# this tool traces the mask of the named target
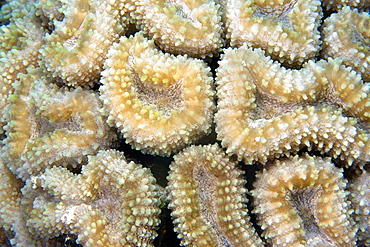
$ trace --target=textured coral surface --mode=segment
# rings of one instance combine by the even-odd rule
[[[369,14],[369,0],[37,0],[0,0],[0,246],[265,246],[368,246],[369,240],[370,101],[369,66],[370,57]]]

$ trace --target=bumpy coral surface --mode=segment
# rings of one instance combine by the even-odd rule
[[[65,165],[79,163],[87,154],[95,154],[100,149],[110,146],[116,136],[106,123],[106,118],[98,111],[103,106],[94,92],[78,88],[73,90],[59,89],[42,76],[40,69],[29,69],[27,74],[21,75],[18,83],[14,84],[15,91],[10,98],[10,103],[7,107],[6,119],[8,123],[4,128],[7,137],[4,141],[4,146],[2,150],[2,155],[10,168],[19,178],[26,179],[48,167],[56,164]]]
[[[239,158],[248,162],[259,161],[265,162],[269,158],[277,157],[284,153],[289,153],[305,146],[309,148],[317,148],[322,152],[330,152],[335,157],[346,158],[350,164],[353,159],[369,160],[370,150],[370,144],[368,127],[369,121],[369,83],[363,84],[359,75],[342,65],[339,60],[333,60],[307,63],[302,69],[296,70],[287,69],[265,56],[263,51],[259,49],[254,50],[244,46],[237,49],[227,49],[218,69],[216,77],[218,101],[218,111],[215,116],[217,137],[230,154],[236,154]]]
[[[161,49],[174,54],[187,54],[190,56],[203,57],[212,55],[219,52],[220,48],[223,43],[223,39],[221,37],[222,29],[220,5],[214,0],[147,0],[134,1],[137,6],[137,13],[135,19],[137,19],[144,32],[148,33],[149,37],[153,39],[158,44]]]
[[[320,1],[314,0],[276,0],[272,1],[256,0],[227,0],[225,9],[227,37],[230,39],[230,46],[237,47],[246,44],[251,47],[260,48],[264,49],[270,56],[287,64],[296,64],[300,65],[307,60],[316,56],[319,49],[320,41],[320,37],[318,29],[321,16],[321,12]]]
[[[337,13],[335,13],[325,20],[323,27],[323,37],[324,41],[323,48],[323,54],[325,58],[339,58],[343,60],[344,64],[351,66],[356,70],[361,73],[364,80],[369,81],[370,79],[370,14],[365,12],[360,12],[356,9],[352,10],[348,7],[345,7]]]
[[[45,34],[44,29],[36,26],[37,21],[35,16],[31,15],[35,10],[35,6],[31,4],[24,5],[23,10],[25,13],[20,14],[13,8],[17,7],[9,3],[10,12],[9,14],[14,16],[8,24],[0,26],[0,133],[2,132],[2,128],[6,122],[4,118],[5,112],[4,108],[9,104],[8,96],[14,92],[12,84],[18,82],[20,74],[25,73],[28,66],[36,66],[39,60],[39,50],[43,42],[42,38]]]
[[[28,232],[26,224],[26,219],[21,203],[22,198],[20,189],[21,189],[23,185],[9,169],[5,164],[5,162],[0,157],[0,224],[4,229],[13,231],[13,236],[10,242],[14,245],[25,247],[27,246],[34,247],[41,244],[38,238],[33,236]]]
[[[264,231],[263,234],[267,241],[275,246],[354,246],[356,240],[355,236],[356,228],[350,218],[349,201],[347,201],[347,193],[345,192],[346,182],[343,178],[342,171],[334,166],[329,159],[308,156],[302,157],[295,156],[281,161],[275,161],[270,168],[264,169],[263,172],[257,175],[257,179],[254,185],[253,195],[255,207],[255,211],[258,215],[259,223]]]
[[[119,43],[114,45],[109,52],[103,73],[101,92],[101,98],[108,113],[110,123],[120,129],[129,144],[145,153],[168,155],[184,147],[210,131],[214,106],[213,97],[212,78],[209,70],[202,61],[184,56],[175,56],[163,53],[156,48],[153,42],[144,38],[142,34],[138,32],[135,36],[121,38]]]
[[[369,9],[370,7],[370,2],[367,0],[322,0],[323,4],[323,7],[324,5],[326,9],[337,10],[338,10],[346,6],[347,6],[360,9]]]
[[[368,171],[362,171],[364,172],[351,182],[349,187],[351,192],[350,198],[352,203],[352,208],[354,209],[355,221],[359,228],[358,233],[358,238],[362,244],[366,246],[370,246],[370,175]]]
[[[231,160],[217,144],[204,146],[192,146],[186,149],[174,156],[174,160],[170,167],[168,190],[170,194],[170,202],[169,206],[172,210],[172,215],[175,225],[175,229],[182,240],[182,246],[263,246],[261,241],[254,231],[249,220],[245,194],[247,192],[243,185],[247,182],[242,177],[242,172],[237,168],[236,163]]]
[[[356,225],[346,229],[346,200],[340,220],[316,221],[316,216],[323,214],[331,216],[338,197],[326,197],[327,205],[319,214],[312,213],[326,188],[320,186],[298,189],[285,197],[297,217],[301,217],[300,233],[284,228],[286,221],[276,207],[259,214],[263,227],[272,222],[283,222],[274,231],[286,236],[293,232],[303,240],[296,244],[345,246],[354,244],[352,233],[359,225],[357,245],[368,244],[367,201],[365,179],[351,180],[359,167],[367,167],[370,160],[370,104],[368,75],[369,59],[369,0],[78,0],[0,0],[0,245],[27,247],[73,245],[77,241],[83,245],[178,246],[180,240],[173,231],[174,226],[184,245],[240,246],[268,244],[280,238],[267,231],[261,240],[253,230],[263,233],[252,214],[250,225],[246,207],[257,208],[247,202],[248,194],[244,187],[252,189],[256,169],[265,168],[268,173],[277,164],[290,162],[289,157],[308,153],[331,158],[351,182],[349,186]],[[164,187],[172,155],[176,154],[168,177],[173,221],[167,208],[160,216],[164,223],[158,226],[158,188],[148,170],[129,162],[117,150],[103,151],[112,148],[124,150],[127,158],[150,168]],[[289,176],[296,170],[305,171],[315,178],[317,169],[334,169],[329,180],[319,180],[332,189],[330,180],[339,178],[338,169],[315,167],[290,169]],[[339,234],[323,230],[326,223],[335,226],[341,219],[344,227]],[[211,145],[184,149],[194,143]],[[167,193],[161,195],[162,206],[166,206]],[[344,181],[341,177],[338,192],[341,196]],[[283,180],[280,187],[291,186],[291,182]],[[326,163],[326,159],[314,158],[318,164]],[[237,167],[236,160],[241,164],[250,164],[254,166]],[[212,123],[216,101],[218,110]],[[259,183],[267,185],[271,177]],[[157,227],[158,238],[153,242]],[[339,240],[342,235],[349,242]],[[327,174],[321,170],[317,174]]]
[[[118,36],[121,31],[121,24],[117,21],[119,20],[118,1],[89,1],[85,0],[69,1],[61,0],[62,5],[59,11],[63,13],[63,20],[53,19],[50,21],[54,28],[50,34],[45,35],[45,43],[40,50],[42,57],[42,61],[41,65],[54,77],[59,77],[64,83],[74,86],[84,86],[96,83],[100,75],[107,51]],[[41,5],[40,9],[47,8],[49,4],[44,4],[47,6]]]
[[[76,175],[61,167],[54,167],[46,170],[44,174],[31,178],[22,190],[24,197],[22,202],[27,208],[28,217],[27,222],[31,232],[36,236],[51,237],[57,236],[63,233],[70,233],[78,235],[77,241],[85,246],[152,246],[152,241],[156,236],[155,228],[159,223],[159,189],[154,178],[149,170],[133,162],[127,162],[122,153],[112,150],[101,151],[95,156],[89,156],[89,161],[87,165],[83,166],[81,174]]]

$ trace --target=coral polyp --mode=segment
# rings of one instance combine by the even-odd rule
[[[169,206],[172,210],[172,216],[174,220],[176,230],[183,246],[263,246],[262,242],[256,234],[249,220],[248,211],[246,207],[247,200],[245,196],[246,190],[243,185],[247,182],[242,177],[242,173],[237,166],[235,161],[232,161],[217,144],[212,145],[200,146],[192,146],[175,155],[174,160],[170,166],[171,170],[168,177],[169,183],[167,189],[170,195],[170,202]]]
[[[307,155],[302,157],[295,156],[287,159],[277,160],[273,164],[258,175],[254,187],[253,194],[255,209],[254,211],[258,214],[258,222],[263,230],[263,235],[267,241],[275,246],[354,246],[356,241],[356,228],[351,218],[350,203],[347,198],[347,192],[345,191],[346,183],[341,170],[334,165],[329,159],[323,159],[319,157],[312,157]]]

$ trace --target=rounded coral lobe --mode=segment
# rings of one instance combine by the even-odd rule
[[[352,204],[352,208],[354,209],[355,221],[359,228],[357,235],[359,242],[366,246],[370,246],[370,174],[367,170],[363,170],[361,175],[357,177],[351,182],[349,187],[351,192],[350,197]]]
[[[88,164],[82,167],[81,174],[74,174],[62,167],[55,167],[48,169],[42,174],[27,181],[26,185],[22,190],[24,197],[22,202],[27,212],[27,226],[34,235],[50,238],[65,233],[77,234],[77,242],[86,246],[135,246],[153,246],[153,239],[157,236],[156,229],[160,221],[158,217],[160,212],[159,203],[160,189],[149,169],[133,162],[127,162],[123,154],[115,150],[104,150],[93,156],[89,156]]]
[[[222,34],[221,9],[218,1],[210,0],[199,0],[195,1],[183,0],[152,0],[148,1],[140,0],[135,3],[138,7],[135,16],[143,31],[158,44],[160,48],[173,54],[186,54],[190,56],[199,57],[203,58],[218,53],[223,43]]]
[[[10,98],[10,103],[7,107],[7,113],[5,117],[8,122],[4,128],[7,136],[4,140],[4,145],[2,149],[4,158],[9,164],[10,169],[19,177],[25,180],[41,172],[46,168],[58,165],[76,165],[86,159],[86,155],[95,154],[101,149],[111,146],[117,136],[108,125],[105,118],[100,111],[102,105],[96,93],[90,90],[84,90],[80,88],[70,90],[57,88],[55,84],[43,75],[40,68],[30,68],[27,74],[20,75],[20,81],[14,84],[15,91]]]
[[[210,71],[202,61],[184,56],[175,56],[163,53],[156,48],[153,42],[143,37],[142,32],[128,38],[123,37],[118,44],[115,44],[109,52],[102,78],[101,97],[109,117],[109,123],[117,127],[124,135],[126,142],[145,153],[168,155],[179,150],[204,135],[210,132],[214,107],[213,97],[214,93]]]
[[[275,59],[287,65],[292,66],[300,65],[316,56],[321,44],[319,30],[319,21],[322,15],[320,5],[320,1],[314,0],[258,1],[260,0],[231,0],[226,3],[225,13],[226,25],[226,35],[230,40],[230,45],[235,48],[245,44],[251,47],[260,48]]]
[[[172,217],[174,218],[175,228],[182,240],[182,245],[199,246],[262,246],[262,242],[256,234],[249,220],[248,211],[246,207],[247,200],[245,196],[246,191],[243,185],[247,182],[242,178],[242,172],[236,167],[236,163],[229,158],[217,144],[204,146],[192,146],[186,149],[174,156],[174,160],[170,167],[171,171],[168,177],[169,183],[167,189],[170,195],[170,202],[169,206],[172,210]]]
[[[270,168],[265,169],[258,175],[252,192],[259,225],[263,230],[263,235],[266,239],[268,243],[281,246],[354,246],[356,242],[355,234],[356,228],[350,217],[351,211],[349,207],[350,203],[347,198],[346,185],[341,169],[336,168],[330,159],[306,156],[301,157],[295,156],[291,158],[279,160],[275,161]]]
[[[18,83],[22,74],[26,73],[28,67],[37,66],[40,59],[40,54],[39,50],[42,46],[45,33],[44,29],[39,27],[37,18],[33,14],[35,10],[35,7],[33,3],[27,4],[27,6],[22,5],[22,13],[19,13],[16,9],[21,3],[17,1],[10,1],[4,4],[0,10],[1,19],[7,17],[6,10],[8,7],[10,21],[6,26],[4,22],[0,24],[0,106],[0,134],[3,133],[2,127],[6,124],[6,119],[3,118],[6,114],[5,108],[9,103],[9,96],[14,93],[14,89],[13,84]]]
[[[317,62],[310,61],[300,69],[287,69],[277,62],[266,56],[261,49],[255,49],[243,47],[226,49],[224,55],[219,63],[216,80],[218,101],[218,110],[215,117],[217,137],[230,154],[236,154],[238,158],[249,163],[256,161],[265,162],[269,159],[297,151],[303,147],[310,149],[316,149],[323,153],[328,153],[352,164],[352,160],[369,160],[370,155],[369,120],[369,101],[368,97],[369,83],[363,83],[360,76],[350,68],[343,65],[339,59],[322,60]]]
[[[361,74],[363,79],[366,81],[370,80],[370,17],[369,13],[365,12],[361,12],[356,9],[350,9],[349,7],[345,7],[337,13],[333,13],[329,18],[325,19],[323,27],[323,34],[322,34],[324,42],[323,47],[323,57],[327,59],[331,57],[334,58],[338,58],[342,59],[344,64],[352,67]]]
[[[93,86],[99,79],[103,64],[108,50],[112,43],[118,39],[119,35],[122,31],[122,23],[119,22],[120,18],[119,13],[119,1],[86,1],[82,0],[72,1],[59,0],[56,4],[61,6],[56,12],[63,13],[59,20],[52,14],[53,18],[49,21],[49,25],[54,26],[53,30],[44,37],[44,43],[40,50],[42,57],[40,64],[44,71],[55,77],[60,78],[62,82],[70,86]],[[39,11],[42,17],[47,19],[48,15],[47,12],[49,9],[48,4],[39,4]]]

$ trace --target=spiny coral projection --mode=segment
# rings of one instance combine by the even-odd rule
[[[168,155],[191,143],[210,131],[214,107],[212,81],[210,71],[202,61],[184,56],[174,56],[167,53],[163,53],[156,48],[153,42],[143,37],[142,32],[128,38],[122,37],[118,44],[114,44],[108,55],[102,75],[101,98],[109,115],[109,123],[119,128],[129,144],[145,153]]]
[[[347,192],[345,192],[346,182],[343,178],[341,169],[336,168],[329,158],[324,159],[317,157],[311,157],[307,155],[303,157],[294,156],[288,159],[278,160],[258,175],[252,192],[254,200],[255,211],[258,215],[258,222],[261,226],[263,230],[263,235],[269,243],[275,246],[355,246],[356,240],[355,234],[356,228],[350,218],[351,211],[349,208],[350,203],[347,199]]]
[[[65,1],[61,1],[59,0],[53,1],[53,4],[50,4],[49,0],[35,0],[36,13],[35,14],[38,18],[40,22],[39,25],[41,25],[47,32],[51,32],[56,29],[55,28],[55,24],[57,24],[63,21],[64,16],[65,16],[63,12],[67,11],[69,6],[73,5],[72,4],[71,2],[68,6]]]
[[[338,12],[333,14],[328,18],[324,22],[322,35],[324,41],[322,53],[325,59],[330,58],[329,57],[342,59],[344,64],[351,66],[357,71],[361,73],[364,80],[369,81],[370,79],[370,14],[365,12],[360,12],[356,9],[350,9],[349,7],[345,7]]]
[[[309,62],[300,70],[287,69],[265,56],[263,51],[259,49],[252,49],[244,46],[237,49],[227,49],[220,63],[216,77],[218,101],[218,110],[215,117],[218,138],[229,154],[236,154],[239,158],[247,162],[259,161],[264,162],[268,159],[296,151],[303,147],[314,148],[324,152],[330,152],[332,156],[347,160],[349,165],[353,159],[368,161],[370,156],[369,119],[369,83],[363,84],[359,75],[342,65],[339,60],[322,61],[317,63]]]
[[[169,156],[196,142],[214,143],[215,133],[231,159],[216,145],[190,148],[176,155],[171,170],[169,190],[175,225],[183,243],[228,246],[263,245],[248,222],[244,184],[241,172],[237,170],[234,158],[248,162],[260,162],[267,167],[275,158],[293,155],[307,150],[344,160],[343,165],[354,163],[351,168],[345,167],[346,175],[355,168],[355,164],[369,162],[369,104],[368,62],[361,67],[355,67],[368,57],[368,14],[364,14],[368,1],[336,0],[337,6],[322,14],[321,7],[335,0],[226,0],[0,0],[0,245],[4,244],[2,232],[11,239],[10,244],[20,246],[50,246],[53,241],[63,241],[73,233],[82,245],[152,245],[158,220],[158,188],[147,171],[125,161],[121,153],[114,151],[100,152],[125,141],[140,152],[129,150],[127,154],[150,164],[153,173],[168,167],[164,164],[155,165],[157,157],[140,153]],[[292,208],[310,208],[325,188],[319,186],[311,189],[297,189],[295,194],[289,194]],[[359,221],[358,244],[366,243],[367,226],[360,213],[367,212],[365,196],[358,197],[354,188],[351,193],[355,213],[354,218]],[[329,41],[332,35],[352,43],[346,53],[355,64],[330,58],[347,49],[340,43],[333,44],[341,48],[335,54],[329,54]],[[216,132],[199,140],[210,132],[215,108],[212,71],[220,62],[217,76],[219,109],[216,118]],[[315,234],[331,236],[324,242],[329,245],[333,236],[315,226],[303,223],[303,227],[312,230],[305,241]],[[358,12],[345,8],[322,24],[322,20],[346,4],[362,7]],[[168,240],[166,231],[159,230],[158,246]],[[288,68],[303,68],[299,70],[286,69],[265,56],[261,49]],[[305,222],[312,220],[312,214],[304,214],[299,212]],[[124,179],[112,178],[117,173],[126,174]],[[225,54],[220,61],[218,54],[225,47]],[[281,220],[281,214],[277,213],[270,218]],[[339,20],[348,31],[336,25]],[[125,182],[130,181],[130,189],[126,191]],[[301,203],[294,198],[308,198]],[[172,226],[166,218],[165,228]],[[180,169],[179,162],[189,169]],[[122,133],[116,143],[117,131]],[[359,58],[351,57],[354,50]],[[93,164],[87,164],[89,155]],[[131,148],[119,145],[119,149]]]
[[[140,0],[135,2],[137,6],[137,11],[135,19],[139,22],[142,29],[152,39],[158,44],[160,48],[167,52],[175,54],[186,54],[190,56],[200,57],[211,56],[215,53],[218,53],[224,40],[221,37],[222,29],[220,5],[215,0],[200,0],[196,1],[190,0]]]
[[[56,164],[71,165],[81,162],[87,154],[94,154],[100,149],[110,146],[116,136],[106,123],[106,119],[99,111],[102,106],[95,92],[78,88],[73,90],[59,89],[44,77],[40,69],[29,69],[27,74],[22,74],[18,83],[13,84],[15,92],[10,98],[10,103],[7,107],[7,124],[4,128],[7,137],[4,141],[3,153],[2,155],[10,168],[19,178],[26,179],[48,167]]]
[[[359,229],[357,235],[360,242],[366,246],[370,246],[370,176],[369,171],[363,170],[361,175],[354,179],[349,185],[350,193],[351,191],[350,197],[352,204],[352,208],[354,209],[355,221]]]
[[[272,1],[256,0],[228,0],[225,7],[226,25],[226,34],[232,47],[238,47],[246,43],[249,47],[262,48],[269,55],[283,63],[293,65],[299,65],[317,55],[320,43],[320,37],[318,29],[321,16],[321,12],[320,1],[314,0],[276,0]]]
[[[323,5],[326,9],[333,10],[337,10],[347,6],[354,8],[361,9],[365,10],[370,8],[370,2],[367,0],[322,0]]]
[[[92,85],[98,81],[107,52],[114,41],[118,39],[118,35],[122,32],[122,25],[118,21],[120,17],[118,9],[119,1],[109,1],[99,0],[95,1],[79,0],[74,1],[60,0],[62,6],[59,11],[63,11],[63,20],[54,19],[50,20],[51,25],[55,27],[51,33],[45,35],[45,43],[40,50],[42,61],[40,65],[54,77],[59,77],[64,83],[74,86],[81,86]]]
[[[22,198],[20,189],[23,187],[23,183],[19,180],[16,177],[8,168],[0,157],[0,225],[6,230],[11,230],[14,234],[13,238],[10,240],[11,244],[24,247],[29,246],[31,247],[42,246],[37,237],[31,235],[28,230],[26,226],[26,219],[21,203],[21,198]]]
[[[262,242],[256,234],[249,220],[248,211],[246,207],[247,200],[245,196],[246,190],[243,185],[247,182],[242,177],[242,173],[217,144],[204,146],[192,146],[175,155],[173,163],[170,166],[171,171],[168,177],[169,183],[167,188],[170,194],[170,202],[169,206],[172,210],[172,216],[174,220],[176,230],[183,246],[263,246]]]
[[[369,135],[370,123],[370,100],[369,96],[370,92],[370,84],[362,80],[361,74],[357,73],[350,67],[345,66],[343,60],[328,58],[328,60],[321,60],[315,63],[308,63],[306,67],[312,70],[318,82],[322,84],[322,88],[321,95],[319,97],[319,101],[335,107],[339,107],[342,109],[345,116],[356,118],[358,125],[362,127]]]
[[[35,6],[31,2],[23,5],[21,14],[13,8],[20,7],[16,4],[11,2],[3,6],[2,8],[9,7],[10,20],[8,24],[0,26],[0,133],[2,132],[2,128],[6,123],[4,118],[5,112],[4,108],[9,103],[8,96],[14,92],[12,84],[19,80],[19,74],[25,73],[28,66],[36,66],[39,60],[39,50],[43,42],[42,38],[45,34],[43,28],[37,28],[37,18],[33,15],[35,12]]]
[[[22,191],[24,198],[21,203],[26,206],[28,218],[27,223],[33,235],[49,238],[65,233],[70,233],[78,235],[77,242],[86,246],[153,246],[152,242],[156,235],[155,229],[159,222],[158,216],[160,212],[159,206],[159,188],[149,169],[133,162],[128,162],[122,153],[114,150],[101,151],[95,156],[89,156],[88,164],[83,166],[81,174],[76,175],[62,167],[54,167],[46,169],[45,173],[28,180]]]

